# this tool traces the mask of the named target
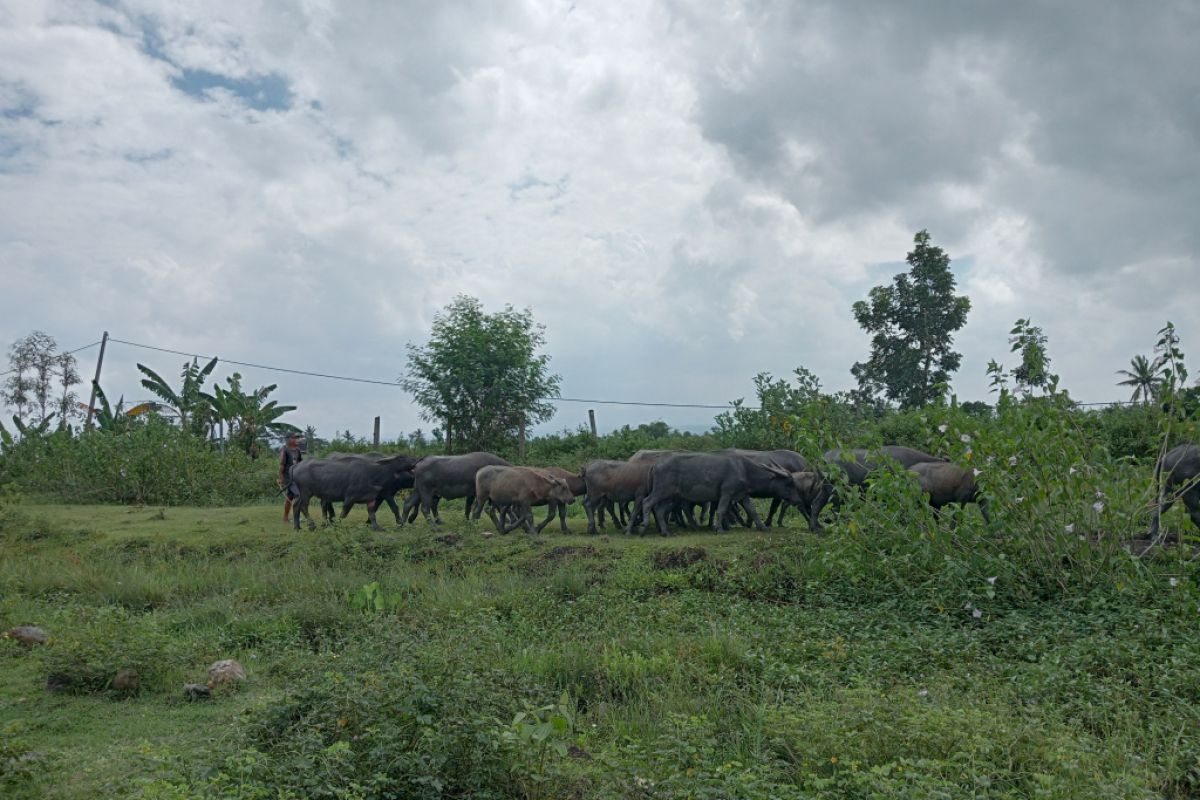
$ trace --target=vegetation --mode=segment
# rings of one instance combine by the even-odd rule
[[[529,425],[550,419],[555,408],[546,401],[558,395],[560,377],[549,372],[550,356],[538,352],[545,340],[542,326],[535,323],[530,310],[517,311],[510,306],[493,314],[485,313],[479,300],[462,294],[435,316],[430,338],[424,346],[408,345],[409,359],[405,375],[400,382],[423,410],[422,418],[441,424],[448,453],[502,448]]]
[[[45,429],[49,427],[51,419],[57,416],[60,426],[64,426],[78,414],[77,397],[71,388],[79,382],[76,360],[70,353],[61,353],[54,338],[41,331],[34,331],[24,338],[12,344],[9,350],[9,377],[5,380],[0,393],[0,399],[15,410],[14,422],[19,429],[27,427]]]
[[[950,259],[940,247],[931,245],[929,232],[921,230],[914,237],[915,248],[905,256],[911,271],[896,275],[891,286],[876,286],[869,292],[869,301],[858,301],[853,306],[854,317],[861,327],[872,336],[870,358],[853,366],[851,371],[859,383],[859,391],[870,398],[882,395],[906,408],[919,407],[944,395],[950,376],[960,365],[961,355],[952,350],[953,333],[964,326],[971,304],[967,297],[954,295],[956,282],[950,268]]]

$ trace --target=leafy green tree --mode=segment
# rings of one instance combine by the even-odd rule
[[[194,358],[191,363],[185,362],[180,373],[181,381],[180,389],[176,390],[154,371],[139,362],[136,367],[146,376],[140,384],[157,397],[178,416],[181,429],[198,436],[208,438],[213,420],[212,397],[203,392],[203,385],[219,361],[215,357],[202,368]]]
[[[254,460],[261,454],[264,440],[273,435],[277,436],[301,432],[298,427],[279,420],[281,416],[297,408],[291,405],[279,405],[277,401],[267,401],[267,397],[278,387],[276,383],[247,392],[242,390],[240,373],[235,373],[226,379],[227,387],[215,385],[213,395],[207,396],[216,419],[224,421],[228,427],[227,438]]]
[[[1057,377],[1049,372],[1050,359],[1046,353],[1047,338],[1040,327],[1033,325],[1029,319],[1018,319],[1010,333],[1010,352],[1021,352],[1021,362],[1011,373],[1018,388],[1029,395],[1035,389],[1044,389],[1057,383]]]
[[[550,419],[555,408],[546,401],[558,395],[560,376],[549,373],[550,356],[537,352],[545,344],[544,327],[535,323],[530,309],[518,311],[509,306],[493,314],[485,313],[479,300],[462,294],[435,316],[429,342],[420,347],[410,343],[407,370],[400,382],[422,409],[422,419],[442,423],[448,452],[497,447],[511,440],[520,427]]]
[[[915,248],[906,256],[911,271],[896,275],[891,286],[876,286],[870,291],[868,300],[853,304],[853,314],[862,328],[872,335],[871,354],[867,361],[854,364],[851,371],[859,383],[860,392],[872,396],[882,395],[906,408],[923,405],[943,395],[951,373],[958,369],[962,356],[951,349],[954,332],[964,327],[971,303],[967,297],[954,295],[956,281],[950,269],[950,259],[940,247],[931,245],[929,232],[921,230],[914,237]]]
[[[1117,370],[1115,374],[1125,376],[1126,380],[1118,381],[1117,386],[1128,386],[1133,388],[1132,402],[1140,401],[1147,404],[1155,399],[1160,378],[1159,374],[1162,366],[1161,361],[1152,361],[1145,356],[1137,355],[1131,359],[1131,370]]]

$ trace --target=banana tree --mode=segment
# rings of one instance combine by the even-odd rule
[[[296,409],[294,405],[279,405],[277,401],[267,401],[267,396],[277,388],[276,383],[248,392],[242,390],[240,373],[235,373],[226,379],[227,388],[215,383],[210,400],[217,418],[225,422],[229,429],[228,438],[252,458],[256,458],[261,454],[263,440],[272,435],[282,435],[294,432],[299,433],[300,429],[288,423],[279,421],[279,417]]]
[[[159,409],[159,404],[151,401],[143,402],[128,409],[124,409],[124,400],[123,395],[118,401],[115,407],[110,405],[105,394],[98,384],[93,381],[98,405],[94,413],[94,418],[97,429],[107,433],[120,433],[128,430],[133,421],[138,417]],[[82,402],[78,405],[86,412],[88,406]]]
[[[180,374],[182,382],[178,392],[173,388],[156,372],[140,363],[136,366],[146,377],[141,381],[141,385],[163,401],[164,405],[178,414],[181,429],[206,438],[210,433],[213,420],[212,398],[201,390],[203,385],[218,363],[218,358],[214,358],[201,368],[195,359],[190,363],[185,362]]]

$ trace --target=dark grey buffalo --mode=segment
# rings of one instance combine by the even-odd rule
[[[408,470],[400,474],[395,481],[385,486],[383,491],[377,500],[376,509],[382,504],[386,503],[392,512],[398,525],[402,524],[400,516],[400,509],[395,500],[395,496],[400,490],[413,488],[414,479],[412,471]],[[362,459],[372,459],[377,460],[387,458],[386,454],[375,452],[369,452],[364,454],[354,453],[331,453],[325,457],[333,460],[341,459],[349,460]],[[334,500],[322,498],[321,503],[322,515],[329,523],[335,519]],[[344,505],[343,519],[354,503]]]
[[[349,457],[304,460],[293,468],[292,479],[299,489],[299,495],[293,506],[293,527],[299,530],[301,513],[308,519],[310,528],[316,528],[308,509],[309,501],[313,495],[329,502],[339,501],[343,502],[342,517],[346,516],[355,503],[366,503],[371,527],[378,530],[376,511],[382,497],[393,496],[421,460],[407,455],[397,455],[383,458]]]
[[[483,467],[492,465],[512,466],[507,460],[488,452],[474,452],[465,455],[433,456],[424,458],[414,470],[414,488],[404,505],[403,518],[408,521],[414,519],[418,504],[426,519],[441,524],[437,508],[439,499],[466,498],[466,514],[469,519],[474,500],[476,472]]]
[[[836,449],[824,453],[824,460],[843,470],[850,485],[860,487],[864,486],[868,475],[891,461],[898,462],[902,468],[909,469],[918,463],[946,462],[947,459],[903,446],[888,445],[875,449],[859,448],[845,451]],[[836,500],[834,483],[815,470],[796,480],[804,496],[803,505],[807,506],[810,529],[815,532],[820,530],[819,516],[824,507],[832,500]]]
[[[725,448],[714,452],[720,454],[732,454],[750,458],[760,463],[770,463],[792,473],[801,472],[807,470],[807,463],[803,456],[792,450],[780,449],[763,451],[734,448]],[[782,525],[787,504],[778,497],[772,496],[772,501],[765,523],[766,527],[772,527],[773,519],[777,524]],[[753,494],[750,496],[758,498],[760,496]],[[778,519],[774,519],[777,511]],[[808,509],[802,509],[806,514]]]
[[[649,460],[634,462],[610,460],[596,460],[585,464],[581,471],[585,484],[587,497],[584,506],[588,521],[588,534],[597,534],[596,514],[607,508],[614,521],[618,520],[616,509],[632,501],[635,505],[635,512],[629,515],[627,533],[632,531],[637,507],[645,495],[647,478],[653,462]]]
[[[574,502],[574,494],[565,480],[539,468],[513,466],[484,466],[477,471],[475,478],[475,498],[473,519],[478,519],[484,507],[490,503],[488,512],[498,532],[506,533],[523,523],[530,534],[535,533],[532,511],[534,506],[551,505],[552,512],[543,525],[538,527],[536,533],[552,519],[557,506],[565,506]],[[509,527],[501,523],[505,510],[513,510],[516,520]],[[496,509],[501,509],[501,519],[497,518]]]
[[[1156,476],[1161,482],[1161,492],[1159,500],[1159,511],[1164,514],[1173,504],[1176,499],[1182,499],[1192,521],[1196,526],[1200,528],[1200,446],[1193,444],[1182,444],[1167,452],[1156,467]],[[1148,537],[1155,538],[1158,534],[1161,514],[1155,511]]]
[[[973,471],[964,469],[952,463],[938,462],[920,462],[908,468],[917,475],[922,490],[929,495],[929,503],[939,514],[942,507],[949,504],[977,503],[986,522],[991,522],[987,500],[979,495]]]
[[[711,524],[715,530],[727,530],[727,514],[732,504],[739,503],[759,530],[766,530],[749,500],[752,494],[779,498],[794,505],[802,500],[791,473],[779,467],[736,455],[709,453],[689,453],[670,456],[652,465],[648,481],[648,493],[641,505],[642,521],[641,531],[645,529],[652,514],[657,521],[660,533],[667,536],[667,512],[680,505],[717,503]]]

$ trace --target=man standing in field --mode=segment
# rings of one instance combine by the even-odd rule
[[[280,488],[285,490],[285,500],[283,516],[283,522],[289,522],[293,500],[299,495],[299,491],[291,476],[293,467],[302,460],[302,455],[299,445],[299,433],[292,432],[288,434],[284,446],[281,450],[277,483]]]

